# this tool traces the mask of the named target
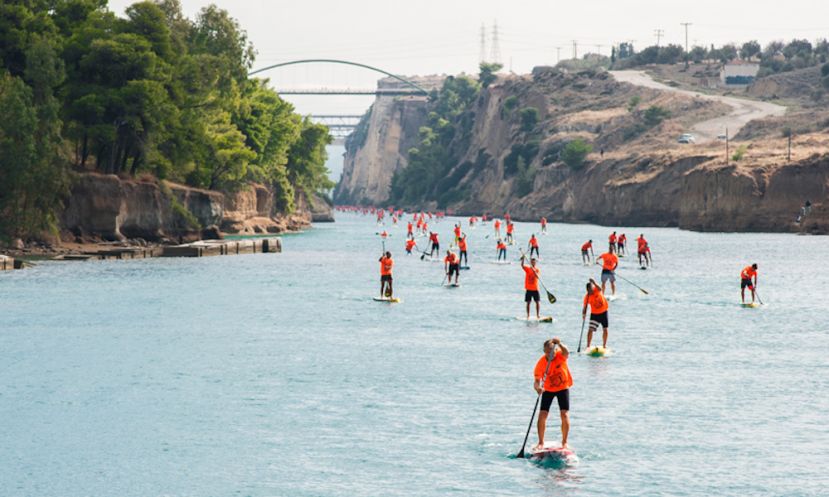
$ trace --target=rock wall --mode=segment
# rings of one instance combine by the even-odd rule
[[[226,233],[275,233],[307,227],[312,222],[312,212],[304,196],[297,195],[295,213],[287,216],[275,211],[273,193],[263,185],[252,184],[233,193],[225,194],[221,192],[199,189],[168,182],[160,183],[154,180],[126,180],[114,175],[85,173],[79,175],[74,182],[62,216],[61,223],[65,235],[77,239],[100,239],[111,241],[139,238],[153,242],[201,239],[205,228],[211,233],[217,233],[219,228]],[[316,202],[319,219],[324,218],[326,202]]]

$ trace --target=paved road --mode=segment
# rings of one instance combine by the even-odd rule
[[[642,71],[613,71],[611,73],[617,81],[630,83],[635,85],[677,93],[721,102],[732,107],[732,112],[728,115],[700,122],[695,125],[692,129],[697,138],[697,142],[703,142],[715,140],[718,135],[724,134],[727,127],[730,136],[735,136],[745,124],[752,120],[772,116],[785,115],[786,107],[770,103],[725,96],[711,95],[675,88],[653,80],[649,75]]]

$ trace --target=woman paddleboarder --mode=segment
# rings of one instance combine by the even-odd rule
[[[569,351],[559,338],[555,337],[544,342],[544,354],[538,361],[534,370],[534,390],[541,396],[539,417],[537,423],[538,443],[532,451],[542,450],[544,446],[544,439],[548,414],[553,400],[557,400],[560,413],[562,438],[561,447],[566,449],[570,425],[569,418],[569,389],[573,384],[567,363]]]

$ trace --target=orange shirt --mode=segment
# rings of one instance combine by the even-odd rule
[[[531,266],[522,266],[525,273],[525,290],[534,291],[538,291],[538,274],[540,274],[540,270]]]
[[[455,232],[456,237],[460,237],[461,231],[460,227],[456,226],[454,229],[454,234]]]
[[[406,241],[406,250],[410,250],[414,247],[416,243],[413,239],[410,239]]]
[[[746,266],[742,271],[741,274],[741,278],[744,279],[751,279],[755,276],[757,275],[757,271],[752,268],[754,267],[750,266]]]
[[[453,264],[457,264],[458,262],[458,257],[456,254],[452,253],[451,254],[445,257],[444,262],[446,263]]]
[[[635,240],[637,241],[639,250],[643,250],[647,244],[647,242],[643,237],[639,237]]]
[[[616,243],[617,239],[617,237],[615,234],[611,234],[609,237],[609,242],[612,243]]]
[[[458,242],[458,246],[461,252],[462,251],[467,251],[467,243],[465,238],[461,238]]]
[[[544,381],[543,390],[549,392],[557,392],[571,387],[573,383],[567,364],[567,358],[562,354],[560,350],[557,350],[552,360],[548,361],[546,355],[542,356],[537,363],[534,370],[534,378],[540,381],[544,376],[545,372],[547,373]],[[550,362],[549,371],[547,368],[549,362]]]
[[[511,224],[507,224],[506,231],[508,234],[512,234],[514,230],[514,225],[510,223]]]
[[[388,257],[383,257],[380,262],[380,267],[381,275],[385,276],[386,275],[392,275],[392,270],[394,263],[393,259]]]
[[[624,244],[626,241],[626,236],[627,235],[623,234],[618,237],[618,243]]]
[[[608,252],[601,255],[600,258],[602,261],[602,266],[604,270],[614,271],[618,264],[618,256],[612,253]]]
[[[508,247],[507,246],[504,242],[499,242],[497,245],[497,249],[500,250],[504,250]]]
[[[583,251],[587,251],[587,250],[592,248],[592,242],[586,242],[581,246],[581,250]]]
[[[496,230],[500,228],[501,224],[500,220],[495,220],[494,225],[494,226]]]
[[[540,223],[543,227],[544,226],[547,224],[547,219],[543,217],[542,217],[540,221]]]
[[[607,311],[609,307],[608,303],[606,299],[603,295],[600,289],[596,288],[591,294],[585,296],[583,301],[584,305],[589,305],[591,309],[591,314],[599,314],[603,313]]]
[[[538,248],[538,240],[533,235],[529,241],[531,247]]]
[[[411,222],[410,222],[407,224],[407,228],[408,232],[412,232],[413,228],[413,226]]]

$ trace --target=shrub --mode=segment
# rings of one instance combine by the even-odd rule
[[[517,164],[518,171],[514,186],[515,186],[515,192],[521,196],[527,195],[533,191],[533,186],[536,173],[537,172],[535,167],[527,165],[523,158],[519,157]]]
[[[670,112],[666,109],[662,107],[658,106],[651,106],[644,112],[644,121],[647,126],[652,127],[658,126],[660,124],[667,118],[670,117]]]
[[[513,95],[505,99],[502,107],[504,111],[508,113],[513,111],[517,107],[518,103],[518,98]]]
[[[566,145],[561,153],[561,157],[564,163],[568,165],[571,169],[578,170],[583,168],[588,154],[592,151],[592,146],[581,138],[577,138]]]
[[[735,151],[732,156],[732,160],[738,162],[743,159],[747,150],[747,149],[746,145],[740,145]]]
[[[531,131],[535,127],[539,120],[539,112],[537,108],[531,107],[526,107],[521,109],[519,113],[521,122],[521,129],[524,131]]]

